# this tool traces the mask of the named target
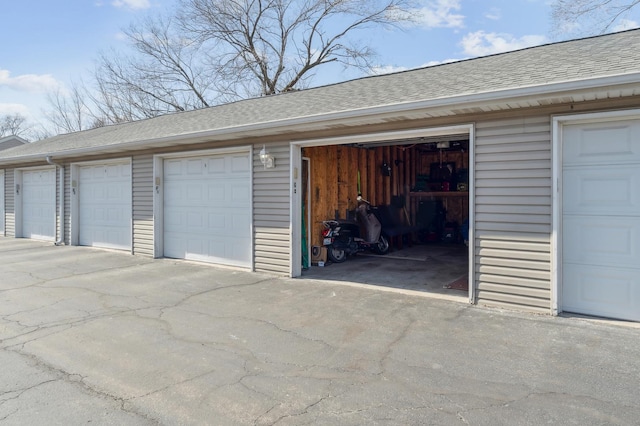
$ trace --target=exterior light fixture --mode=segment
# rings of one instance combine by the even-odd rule
[[[259,154],[259,157],[261,162],[264,166],[265,169],[268,169],[275,168],[275,159],[272,155],[268,153],[265,146],[263,144],[263,147]]]

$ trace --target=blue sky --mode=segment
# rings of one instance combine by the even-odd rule
[[[20,113],[33,122],[44,122],[42,110],[47,108],[46,94],[58,88],[64,91],[72,80],[86,79],[99,52],[110,48],[127,49],[120,30],[131,22],[152,13],[161,12],[175,6],[175,0],[3,0],[0,15],[0,114]],[[512,50],[555,41],[551,34],[550,0],[421,0],[422,8],[414,12],[418,22],[402,31],[371,31],[360,35],[361,41],[372,45],[378,53],[379,72],[388,72]],[[319,72],[313,83],[319,85],[357,77],[362,74],[328,69]],[[633,21],[629,21],[630,26],[638,25]]]

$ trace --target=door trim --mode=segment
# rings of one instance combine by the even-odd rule
[[[630,109],[602,112],[552,116],[552,218],[551,249],[551,314],[556,316],[562,313],[562,266],[563,262],[562,251],[562,217],[563,211],[562,207],[563,185],[562,179],[563,171],[562,145],[563,128],[567,125],[594,123],[602,123],[640,118],[640,109]]]

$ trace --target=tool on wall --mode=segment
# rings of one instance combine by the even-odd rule
[[[381,166],[380,165],[381,174],[384,176],[391,176],[391,166],[385,161],[384,160]]]

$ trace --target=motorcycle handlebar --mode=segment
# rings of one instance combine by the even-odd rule
[[[369,205],[371,205],[371,203],[363,198],[361,195],[358,195],[357,197],[357,201],[359,202],[363,202]]]

